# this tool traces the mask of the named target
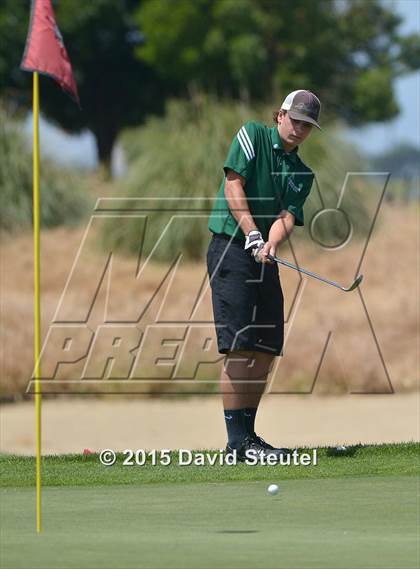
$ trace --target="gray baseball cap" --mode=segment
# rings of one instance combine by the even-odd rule
[[[292,119],[308,122],[320,129],[322,129],[318,123],[321,107],[320,100],[311,92],[307,90],[297,90],[289,93],[282,104],[281,109],[286,110]]]

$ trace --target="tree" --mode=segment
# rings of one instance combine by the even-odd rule
[[[371,166],[379,171],[389,171],[394,179],[410,177],[416,178],[418,181],[420,178],[420,148],[406,142],[401,144],[378,155],[371,157]]]
[[[340,117],[354,125],[394,118],[399,111],[393,88],[395,78],[420,66],[420,38],[419,34],[403,35],[399,29],[402,20],[388,5],[380,0],[294,0],[286,3],[276,0],[98,0],[81,3],[70,0],[55,2],[57,20],[73,65],[81,99],[82,112],[48,79],[41,81],[42,110],[48,118],[69,132],[90,129],[96,138],[99,162],[109,171],[112,150],[119,132],[125,127],[141,123],[147,115],[162,110],[165,95],[194,96],[201,91],[244,101],[279,101],[288,92],[302,85],[318,94],[331,115]],[[27,109],[30,105],[30,77],[19,69],[29,21],[29,0],[2,0],[0,8],[0,96]]]
[[[27,31],[27,27],[29,19],[29,7],[27,2],[20,0],[2,0],[0,7],[0,97],[4,97],[7,95],[9,106],[17,107],[23,104],[29,105],[31,100],[30,83],[28,74],[23,73],[19,68],[20,63],[23,53]]]
[[[344,0],[337,2],[330,0],[296,0],[287,3],[271,0],[198,0],[188,0],[144,0],[137,14],[137,20],[148,41],[137,49],[139,57],[153,66],[162,77],[171,81],[172,92],[176,94],[199,89],[242,99],[276,99],[297,87],[304,86],[316,92],[333,115],[341,117],[353,124],[387,120],[395,116],[399,110],[394,96],[393,79],[406,72],[418,68],[420,64],[420,36],[415,34],[403,36],[399,31],[401,19],[390,7],[378,0]]]
[[[139,0],[97,0],[85,3],[78,8],[72,0],[61,0],[55,7],[57,21],[72,62],[81,100],[81,110],[63,94],[54,82],[48,79],[41,81],[41,100],[42,110],[48,118],[68,132],[76,133],[89,128],[95,136],[98,158],[106,173],[110,172],[111,155],[118,134],[124,127],[141,123],[148,114],[162,110],[164,91],[163,82],[159,80],[151,66],[135,57],[135,50],[143,38],[133,20],[133,12],[139,5]],[[28,87],[23,88],[22,73],[17,71],[24,46],[22,27],[26,31],[29,18],[28,2],[24,0],[5,0],[0,12],[0,34],[14,16],[19,41],[13,41],[12,46],[3,45],[0,54],[0,93],[4,96],[18,96],[19,103],[28,104]],[[12,66],[12,77],[5,78],[2,72],[3,66]],[[17,16],[22,19],[18,23]]]

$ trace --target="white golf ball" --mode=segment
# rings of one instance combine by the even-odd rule
[[[336,451],[339,452],[346,452],[347,450],[346,446],[342,445],[340,445],[336,447]]]
[[[279,486],[275,484],[270,484],[267,489],[267,490],[269,494],[274,496],[275,495],[279,492]]]

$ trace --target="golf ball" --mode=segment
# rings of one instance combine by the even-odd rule
[[[279,492],[279,486],[276,484],[270,484],[267,489],[267,490],[269,494],[274,496],[275,495]]]
[[[346,446],[342,445],[340,445],[336,447],[336,451],[339,452],[346,452],[347,450]]]

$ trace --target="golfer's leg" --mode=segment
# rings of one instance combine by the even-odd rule
[[[249,394],[247,407],[252,407],[257,408],[259,404],[266,387],[268,374],[270,373],[274,359],[274,355],[262,352],[254,352],[254,360],[252,366],[248,368],[248,377],[247,381],[249,386]]]
[[[266,380],[272,364],[274,356],[270,354],[256,351],[254,352],[237,351],[228,353],[225,359],[221,374],[221,383],[220,381],[224,409],[231,409],[257,408],[266,385]]]
[[[253,352],[243,351],[229,351],[226,356],[221,374],[220,388],[222,393],[225,420],[229,449],[240,449],[249,435],[244,415],[245,409],[245,403],[247,396],[247,382],[248,368],[252,361],[252,356]]]
[[[274,356],[266,353],[256,351],[254,352],[229,352],[225,359],[221,374],[221,388],[223,399],[224,412],[229,444],[233,448],[238,448],[243,440],[247,437],[255,437],[255,422],[258,406],[266,385],[267,378]]]

